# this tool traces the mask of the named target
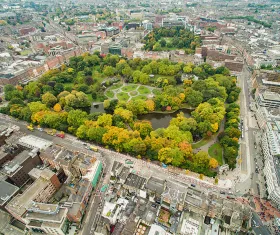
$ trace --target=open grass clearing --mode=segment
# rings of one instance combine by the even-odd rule
[[[129,96],[127,93],[123,92],[117,94],[117,98],[121,101],[128,101],[130,97]]]
[[[132,97],[132,100],[141,100],[139,99],[143,100],[147,100],[147,96],[145,95],[137,95],[139,96]]]
[[[128,94],[131,96],[135,96],[139,93],[136,91],[132,91]]]
[[[141,86],[137,89],[140,94],[145,95],[143,94],[147,95],[150,94],[150,89],[144,86]]]
[[[127,92],[129,92],[135,90],[137,87],[137,85],[133,84],[132,84],[122,87],[122,91]]]
[[[154,95],[158,95],[162,93],[161,92],[159,89],[153,89],[152,92]]]
[[[110,90],[114,90],[119,88],[122,87],[123,84],[121,83],[117,83],[108,88]]]
[[[206,144],[207,144],[210,139],[203,139],[201,140],[196,143],[192,144],[192,148],[195,149],[199,148],[205,145]]]
[[[219,163],[219,165],[223,165],[222,153],[223,155],[222,146],[219,144],[221,143],[216,143],[212,145],[211,145],[208,150],[208,155],[209,153],[210,157],[215,158]]]
[[[105,95],[109,98],[114,98],[114,92],[113,92],[109,90],[105,92]]]

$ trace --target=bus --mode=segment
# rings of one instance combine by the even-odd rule
[[[90,148],[89,146],[90,150],[97,152],[98,152],[98,148],[94,146],[90,146]]]

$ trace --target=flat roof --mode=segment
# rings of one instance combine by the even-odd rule
[[[30,157],[29,153],[31,152],[29,151],[25,150],[23,151],[17,155],[14,159],[10,161],[5,164],[2,170],[5,174],[9,175],[13,175],[16,171],[22,167],[21,165]]]
[[[2,210],[0,210],[0,230],[2,234],[9,235],[24,235],[25,233],[24,231],[10,224],[11,219],[12,217],[6,212]]]
[[[53,160],[58,157],[58,154],[62,151],[62,147],[61,147],[57,145],[52,145],[50,146],[49,146],[45,149],[40,154],[42,157],[47,158]]]
[[[165,181],[158,178],[152,177],[147,181],[145,188],[146,188],[150,190],[154,191],[159,194],[162,194],[164,192],[165,186]]]
[[[37,203],[33,203],[28,209],[26,215],[25,213],[25,218],[29,219],[30,220],[37,220],[45,222],[61,223],[65,216],[67,212],[67,208],[60,208],[58,204]]]
[[[28,136],[24,136],[19,139],[19,144],[23,145],[23,146],[31,148],[37,148],[41,150],[45,149],[53,144],[52,143],[52,142],[35,136],[33,135],[26,135]]]
[[[130,173],[127,178],[125,184],[127,185],[135,188],[142,189],[142,188],[146,181],[146,179],[135,174],[131,173]]]
[[[269,100],[276,101],[280,102],[280,94],[273,92],[264,92],[262,95],[265,100]]]
[[[9,210],[19,215],[23,215],[28,208],[32,205],[32,201],[37,198],[38,193],[46,187],[49,183],[49,181],[45,179],[51,175],[51,172],[53,176],[55,174],[54,173],[47,169],[45,169],[39,178],[22,193],[24,194],[16,195],[6,206]]]
[[[0,205],[4,205],[19,189],[20,188],[16,186],[9,183],[5,181],[2,181],[1,179],[0,184]]]

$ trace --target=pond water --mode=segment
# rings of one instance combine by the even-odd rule
[[[173,113],[152,113],[141,115],[138,116],[138,119],[141,120],[147,120],[151,122],[154,129],[160,128],[164,128],[168,127],[169,123],[171,119],[177,117],[177,114],[181,112],[183,112],[185,116],[186,117],[190,117],[192,110],[186,109],[181,109],[183,110],[179,110]],[[103,108],[103,103],[99,103],[101,104],[93,104],[90,111],[91,113],[94,112],[98,112],[105,113],[104,106]]]
[[[180,110],[179,110],[173,113],[152,113],[141,115],[138,116],[138,119],[141,120],[147,120],[151,122],[154,129],[161,128],[165,128],[169,126],[169,123],[171,119],[177,117],[177,114],[181,112],[183,112],[185,116],[186,117],[190,117],[192,110],[184,109]]]

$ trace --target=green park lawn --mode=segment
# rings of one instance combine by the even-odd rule
[[[109,98],[114,98],[114,92],[113,92],[109,90],[107,91],[106,91],[105,95]]]
[[[131,96],[135,96],[139,93],[136,91],[132,91],[128,94]]]
[[[117,98],[121,101],[128,101],[129,99],[129,95],[127,93],[123,92],[117,94]]]
[[[221,143],[216,143],[212,145],[211,145],[209,149],[208,148],[208,153],[210,156],[211,157],[215,158],[219,163],[219,165],[223,165],[222,154],[223,154],[222,147],[220,144]]]
[[[145,95],[139,95],[131,98],[133,99],[131,100],[139,100],[139,99],[143,100],[147,100],[147,96]]]
[[[143,86],[139,86],[138,91],[139,93],[143,95],[147,95],[150,94],[150,89],[146,88],[148,87]]]
[[[153,89],[152,92],[154,95],[158,95],[162,92],[158,89]]]
[[[209,140],[207,139],[203,139],[198,142],[193,144],[192,143],[192,148],[195,149],[199,148],[203,146],[208,143]]]
[[[133,84],[132,84],[122,87],[122,91],[127,92],[129,92],[135,90],[137,87],[137,85]]]
[[[113,85],[108,89],[113,90],[120,88],[122,85],[122,83],[117,83]]]

